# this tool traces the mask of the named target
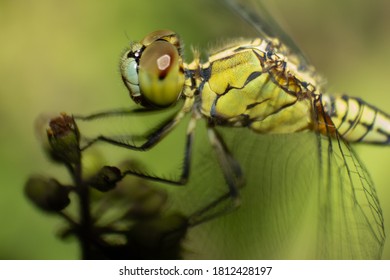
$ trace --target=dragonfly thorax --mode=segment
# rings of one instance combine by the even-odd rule
[[[292,63],[283,53],[279,52],[279,43],[271,39],[256,39],[251,41],[246,41],[211,55],[208,62],[202,65],[203,79],[200,93],[202,102],[201,109],[202,114],[209,118],[213,119],[215,123],[231,126],[246,126],[259,133],[290,133],[313,128],[312,109],[311,99],[316,89],[311,82],[301,80],[301,74],[297,67],[290,67]]]

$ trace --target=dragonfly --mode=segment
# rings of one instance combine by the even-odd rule
[[[112,110],[85,116],[75,116],[78,121],[90,121],[103,118],[128,115],[140,117],[145,114],[161,114],[175,107],[174,113],[162,119],[155,128],[141,135],[114,136],[101,134],[85,142],[84,150],[98,142],[102,142],[136,151],[148,151],[159,144],[188,117],[181,173],[175,179],[154,175],[142,170],[124,170],[123,175],[134,175],[159,182],[177,185],[191,184],[192,160],[194,156],[195,130],[200,121],[204,121],[209,146],[216,161],[215,172],[222,174],[224,190],[219,194],[199,212],[200,222],[214,219],[228,212],[239,212],[245,205],[244,192],[249,188],[263,188],[272,175],[283,181],[283,173],[293,173],[290,168],[298,168],[305,163],[297,161],[296,166],[265,169],[255,160],[260,149],[270,163],[278,152],[271,148],[260,148],[266,135],[273,142],[283,138],[281,150],[305,149],[312,140],[312,151],[302,158],[315,158],[313,166],[307,167],[306,175],[314,174],[318,168],[317,184],[312,185],[314,211],[302,210],[302,216],[313,214],[311,227],[307,230],[315,241],[310,246],[317,258],[380,258],[385,239],[384,221],[382,212],[372,179],[352,148],[350,143],[364,143],[380,145],[387,145],[390,140],[390,116],[374,106],[358,98],[345,95],[330,95],[324,91],[322,78],[294,42],[279,26],[259,1],[226,0],[225,4],[257,30],[258,38],[243,40],[225,46],[211,54],[203,61],[195,51],[193,62],[186,63],[183,57],[183,45],[178,34],[170,30],[159,30],[149,34],[139,42],[132,42],[120,59],[120,74],[131,98],[139,107],[129,110]],[[255,139],[248,157],[252,164],[244,166],[235,153],[236,148],[226,140],[233,133],[236,145],[243,147],[247,137]],[[248,173],[260,173],[276,171],[277,175],[263,174],[260,180],[247,180]],[[296,184],[290,182],[289,196],[284,201],[297,199],[294,195]],[[291,176],[296,181],[302,180]]]

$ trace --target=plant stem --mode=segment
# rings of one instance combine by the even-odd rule
[[[92,253],[91,246],[92,233],[91,229],[92,229],[90,209],[90,196],[88,186],[82,179],[82,169],[81,158],[80,161],[76,164],[74,169],[73,176],[74,181],[79,198],[80,223],[79,230],[79,238],[81,249],[82,259],[93,259]]]

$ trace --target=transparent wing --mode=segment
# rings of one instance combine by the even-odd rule
[[[348,143],[340,139],[329,141],[325,136],[322,140],[322,153],[323,157],[322,172],[323,181],[320,187],[320,220],[325,221],[320,226],[320,240],[325,240],[326,246],[320,246],[319,251],[323,257],[333,259],[337,258],[352,259],[380,259],[385,239],[383,215],[373,183],[366,169]],[[333,250],[333,248],[341,248],[338,250]]]
[[[217,128],[227,145],[240,164],[245,177],[246,185],[241,191],[242,205],[235,211],[200,225],[192,229],[189,237],[187,257],[203,259],[286,259],[313,258],[315,251],[315,225],[305,221],[307,214],[312,214],[317,197],[319,169],[314,167],[316,158],[311,156],[317,151],[316,138],[310,133],[305,133],[286,135],[262,135],[256,134],[246,128]],[[181,193],[175,191],[173,204],[186,214],[192,213],[227,191],[227,187],[224,181],[216,159],[207,141],[207,137],[202,134],[203,129],[197,129],[192,164],[191,175],[189,183]],[[313,241],[310,245],[305,242],[308,238],[309,233]],[[302,230],[306,225],[310,225],[310,231]],[[300,245],[304,246],[307,250],[298,249]],[[314,217],[309,221],[317,221]]]
[[[329,138],[319,136],[312,132],[283,135],[258,135],[246,129],[229,128],[220,130],[228,145],[241,165],[245,176],[246,184],[242,191],[242,205],[234,212],[198,226],[191,230],[188,244],[187,258],[225,259],[373,259],[380,258],[384,241],[383,218],[373,185],[366,171],[349,146],[344,143],[335,141],[329,142]],[[205,141],[201,140],[194,152],[193,166],[189,184],[182,193],[175,192],[173,205],[188,215],[205,205],[226,190],[220,170]]]
[[[290,36],[285,32],[268,11],[263,0],[223,0],[226,5],[230,8],[240,17],[253,27],[259,34],[263,38],[278,38],[287,47],[285,55],[298,58],[293,60],[299,61],[299,70],[304,71],[311,67],[308,59]]]

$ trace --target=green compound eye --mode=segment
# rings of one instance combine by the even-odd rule
[[[143,48],[142,44],[135,42],[130,43],[130,47],[122,56],[120,64],[120,70],[123,81],[129,91],[130,97],[137,103],[142,103],[142,97],[139,86],[138,69],[139,58],[142,47]]]
[[[157,107],[168,107],[177,101],[183,88],[184,82],[184,73],[182,67],[182,61],[177,49],[174,45],[166,41],[158,40],[147,46],[143,52],[139,62],[139,73],[138,73],[140,92],[147,103]]]
[[[134,99],[134,98],[138,98],[140,97],[140,93],[137,69],[138,65],[135,59],[130,57],[130,58],[123,59],[121,66],[121,70],[122,78],[128,88],[130,92],[130,96]]]

